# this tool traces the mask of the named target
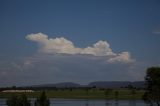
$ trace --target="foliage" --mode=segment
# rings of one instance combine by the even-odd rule
[[[120,92],[116,91],[114,92],[115,98],[116,99],[118,99],[119,93]]]
[[[133,87],[133,89],[131,89],[131,94],[133,97],[134,100],[135,98],[136,91]]]
[[[8,103],[5,103],[9,106],[30,106],[31,105],[29,100],[27,98],[25,94],[23,94],[19,97],[14,95],[10,96],[12,97],[10,98],[6,101]]]
[[[50,105],[49,100],[46,95],[45,91],[44,90],[41,94],[41,95],[35,102],[35,106],[49,106]]]
[[[160,106],[160,67],[152,67],[147,69],[147,73],[145,74],[147,74],[145,78],[146,84],[146,91],[143,97],[143,98],[146,102],[151,104],[155,103],[158,105],[156,106]]]
[[[112,89],[106,89],[105,92],[105,96],[107,99],[112,92]]]
[[[14,95],[12,95],[6,102],[7,105],[10,106],[18,106],[18,97]]]

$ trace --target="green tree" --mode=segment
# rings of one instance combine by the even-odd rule
[[[135,98],[136,91],[133,87],[133,89],[131,89],[131,94],[134,100]]]
[[[158,105],[156,106],[160,106],[160,67],[150,67],[152,68],[148,68],[146,74],[145,80],[146,84],[146,91],[143,97],[144,100],[149,103],[152,104],[154,103]]]
[[[116,101],[117,100],[119,95],[119,92],[117,91],[114,92],[115,96]]]
[[[49,106],[50,104],[49,100],[46,95],[45,91],[43,91],[40,96],[35,102],[35,106]]]
[[[131,84],[130,84],[126,87],[130,90],[134,88]]]
[[[6,104],[9,106],[18,106],[18,97],[16,95],[12,95],[8,100],[7,98]]]
[[[6,102],[7,105],[10,106],[30,106],[31,105],[29,100],[27,98],[25,94],[23,94],[19,97],[15,95],[12,95],[11,98],[9,98]]]
[[[108,100],[110,94],[112,93],[112,89],[109,89],[109,88],[105,90],[105,96]]]
[[[28,100],[26,95],[24,94],[23,93],[19,99],[19,103],[20,105],[18,106],[30,106],[31,105],[29,100]]]

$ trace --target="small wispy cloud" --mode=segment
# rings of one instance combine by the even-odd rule
[[[47,54],[72,54],[70,55],[76,54],[89,55],[98,56],[102,56],[107,57],[108,60],[107,61],[111,63],[116,62],[125,62],[123,63],[133,62],[133,58],[132,60],[129,52],[116,53],[111,50],[110,45],[107,41],[100,40],[94,44],[92,45],[94,46],[89,46],[85,48],[81,48],[77,47],[74,46],[74,43],[67,39],[63,37],[57,38],[48,38],[48,36],[42,33],[38,33],[36,34],[30,34],[26,36],[26,39],[32,41],[37,42],[39,45],[39,52]]]
[[[152,33],[155,34],[160,34],[160,27],[155,29],[154,29]]]
[[[154,31],[153,34],[160,34],[160,31]]]

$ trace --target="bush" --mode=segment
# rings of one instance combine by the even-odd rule
[[[40,94],[42,95],[35,101],[35,106],[49,106],[50,104],[49,100],[46,95],[44,91]]]
[[[11,98],[9,98],[6,102],[7,105],[10,106],[31,106],[30,102],[27,98],[25,94],[23,94],[19,97],[15,95],[12,95]]]

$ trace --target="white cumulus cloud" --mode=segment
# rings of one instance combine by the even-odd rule
[[[81,48],[77,47],[74,46],[73,42],[70,41],[62,37],[53,39],[54,38],[48,38],[48,36],[42,33],[38,33],[36,34],[30,34],[26,36],[26,40],[27,39],[31,41],[37,42],[39,45],[39,52],[40,52],[48,54],[53,54],[57,53],[64,54],[86,54],[96,56],[105,56],[109,57],[107,58],[108,60],[107,61],[111,63],[116,62],[124,62],[126,63],[131,62],[133,61],[130,56],[130,54],[129,52],[115,53],[114,53],[110,47],[109,43],[107,41],[103,41],[101,40],[94,44],[92,45],[94,46],[89,46],[85,48]]]
[[[131,58],[129,52],[123,52],[114,57],[109,59],[108,62],[132,62],[134,60],[132,59]]]

